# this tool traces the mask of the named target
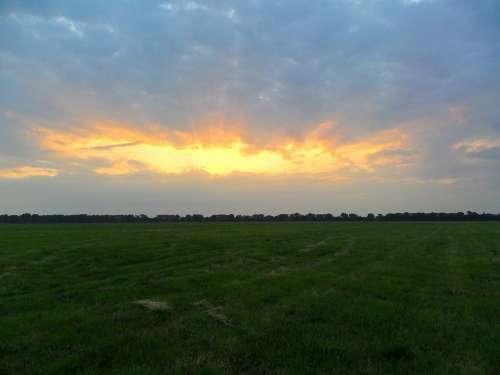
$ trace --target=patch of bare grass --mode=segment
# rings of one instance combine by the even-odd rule
[[[167,302],[151,300],[149,299],[143,299],[145,300],[140,300],[134,301],[134,305],[135,304],[139,305],[149,310],[156,311],[166,311],[171,309],[171,307]]]
[[[308,245],[305,247],[299,250],[300,253],[306,253],[311,251],[314,250],[314,249],[324,245],[328,242],[324,240],[321,240],[321,241]]]
[[[265,273],[264,276],[269,277],[274,277],[282,275],[287,273],[291,271],[290,267],[281,266],[276,269],[274,269]]]
[[[204,299],[194,303],[194,305],[202,309],[206,314],[215,319],[224,325],[232,327],[233,325],[229,319],[222,311],[222,307],[220,306],[216,306],[212,304],[208,301]]]

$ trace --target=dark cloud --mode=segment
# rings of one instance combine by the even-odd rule
[[[90,149],[97,150],[107,150],[116,148],[127,147],[137,145],[141,143],[142,142],[139,141],[135,142],[129,142],[125,143],[113,144],[108,145],[91,147]]]

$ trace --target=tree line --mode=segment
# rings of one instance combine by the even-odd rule
[[[90,215],[86,214],[68,215],[43,215],[26,213],[19,215],[10,215],[6,214],[0,215],[0,223],[19,223],[23,224],[32,223],[159,223],[182,222],[295,222],[299,221],[322,222],[337,222],[352,221],[356,222],[387,221],[500,221],[500,214],[482,213],[468,211],[454,213],[436,212],[425,213],[421,212],[412,213],[408,212],[400,213],[374,214],[370,213],[365,216],[352,213],[342,213],[337,216],[329,213],[321,214],[302,214],[298,213],[270,215],[259,214],[247,215],[220,214],[205,216],[200,214],[176,215],[159,215],[152,217],[143,214],[139,215]]]

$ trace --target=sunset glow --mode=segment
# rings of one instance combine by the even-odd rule
[[[10,168],[0,169],[0,179],[21,179],[33,177],[53,177],[59,174],[56,169],[35,167],[26,165],[27,166],[22,166],[14,168]]]
[[[120,127],[115,124],[105,124],[99,123],[88,128],[67,132],[43,128],[36,131],[42,145],[46,149],[66,159],[93,162],[101,165],[92,167],[96,173],[107,175],[120,175],[146,171],[163,174],[177,174],[201,172],[216,176],[226,176],[232,174],[249,174],[280,175],[303,174],[313,176],[317,174],[332,173],[342,168],[347,168],[368,172],[372,171],[380,164],[398,163],[398,158],[380,154],[385,151],[398,150],[406,147],[405,136],[398,130],[384,131],[367,138],[347,141],[324,135],[324,131],[331,128],[331,124],[322,124],[301,139],[291,137],[265,145],[253,143],[241,134],[209,129],[200,133],[178,132],[173,134],[157,129],[153,132],[147,132],[127,127]],[[219,133],[219,139],[213,135]]]

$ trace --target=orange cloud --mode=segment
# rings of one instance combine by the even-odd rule
[[[30,166],[26,165],[27,166],[23,166],[12,168],[0,169],[0,179],[23,179],[33,177],[53,177],[58,175],[58,170],[50,168],[43,168]]]
[[[500,139],[475,138],[477,139],[465,140],[461,142],[452,145],[451,148],[454,150],[462,150],[468,153],[472,153],[484,151],[493,148],[500,147]]]
[[[204,172],[218,177],[233,174],[285,175],[322,175],[334,173],[340,169],[350,168],[370,172],[375,170],[378,162],[372,157],[384,151],[406,149],[406,136],[399,130],[384,131],[367,138],[350,141],[343,141],[338,137],[329,135],[334,123],[327,122],[320,125],[301,138],[285,137],[258,143],[245,136],[244,128],[240,126],[227,127],[224,123],[206,126],[200,130],[188,132],[182,131],[168,132],[158,127],[145,130],[112,123],[98,123],[89,127],[68,131],[40,128],[35,131],[43,147],[66,159],[84,161],[105,163],[105,166],[93,167],[94,172],[107,175],[120,175],[146,171],[163,174],[179,174],[195,172]],[[386,154],[384,164],[391,162],[390,153]]]

